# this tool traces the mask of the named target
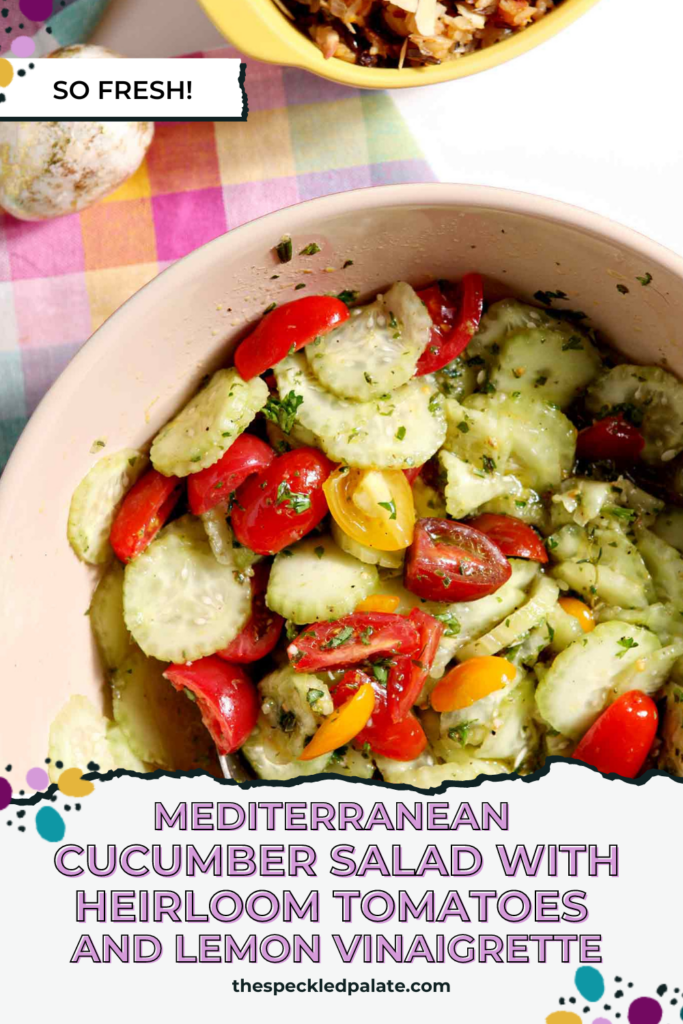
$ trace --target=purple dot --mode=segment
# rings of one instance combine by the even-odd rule
[[[35,52],[35,44],[32,38],[27,36],[19,36],[14,39],[11,45],[11,52],[18,57],[29,57]]]
[[[38,791],[45,790],[49,784],[49,778],[47,774],[42,768],[34,767],[29,770],[26,775],[27,784],[34,790]]]
[[[8,780],[4,777],[0,777],[0,810],[4,809],[10,804],[12,793],[12,788]]]
[[[20,0],[19,7],[22,14],[28,19],[35,21],[43,21],[48,19],[52,16],[53,0]]]
[[[593,1021],[593,1024],[611,1024],[611,1022],[605,1018],[601,1017]]]
[[[628,1012],[628,1021],[632,1024],[658,1024],[662,1020],[663,1012],[662,1008],[659,1002],[649,997],[642,997],[635,1000],[630,1004]]]

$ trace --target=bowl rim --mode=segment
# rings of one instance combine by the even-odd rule
[[[600,0],[563,0],[561,5],[533,24],[492,46],[466,55],[462,59],[452,60],[432,67],[395,69],[365,68],[334,59],[326,60],[311,40],[285,17],[272,0],[196,0],[224,37],[247,55],[257,60],[299,68],[331,81],[357,88],[372,89],[412,88],[459,79],[496,67],[529,51],[556,35],[596,5]]]
[[[451,206],[493,209],[556,223],[637,251],[647,260],[657,262],[683,280],[683,257],[638,231],[604,216],[575,205],[530,193],[488,186],[436,182],[399,184],[367,187],[315,198],[263,215],[220,235],[189,253],[158,273],[152,280],[140,288],[114,311],[83,345],[40,401],[21,434],[0,477],[0,519],[11,491],[21,485],[21,476],[34,444],[43,442],[50,433],[65,397],[73,391],[78,379],[111,350],[115,349],[124,331],[118,329],[142,299],[154,303],[157,291],[163,291],[174,277],[178,277],[177,286],[182,288],[187,265],[213,260],[223,246],[239,245],[246,233],[256,229],[272,238],[299,229],[295,222],[308,220],[312,210],[322,222],[347,206],[347,214],[398,206],[427,207]]]

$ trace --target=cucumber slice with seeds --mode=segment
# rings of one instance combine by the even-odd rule
[[[378,575],[375,566],[364,563],[340,549],[331,538],[312,536],[304,539],[276,556],[270,574],[266,598],[268,607],[298,625],[336,619],[352,612],[358,604],[378,587]]]
[[[509,774],[511,769],[501,763],[470,756],[466,751],[459,755],[455,755],[450,763],[441,765],[431,764],[420,765],[413,762],[399,762],[380,757],[376,757],[377,765],[385,780],[390,783],[408,785],[421,789],[430,789],[439,787],[446,782],[459,782],[472,781],[481,776]]]
[[[207,768],[215,763],[216,755],[212,740],[204,726],[196,703],[188,699],[184,693],[177,691],[163,675],[166,665],[144,655],[141,651],[134,651],[113,676],[112,685],[114,719],[124,734],[127,743],[135,756],[146,762],[170,770],[189,770],[193,768]]]
[[[520,637],[546,618],[556,604],[559,593],[558,585],[547,576],[539,576],[532,587],[528,601],[487,634],[459,649],[458,660],[463,661],[469,658],[495,655],[505,648],[510,646]]]
[[[306,347],[305,353],[316,376],[323,386],[340,397],[368,401],[405,384],[413,377],[419,357],[429,342],[432,324],[428,311],[411,286],[399,281],[367,307],[352,310],[350,316],[343,324]]]
[[[550,326],[516,332],[503,341],[489,371],[489,381],[497,390],[510,393],[518,391],[542,398],[565,409],[597,375],[601,368],[601,360],[590,340],[574,326],[556,320]]]
[[[98,771],[104,774],[117,766],[107,739],[108,721],[84,695],[73,695],[60,710],[50,726],[48,744],[48,755],[50,759],[48,770],[50,781],[56,783],[61,772],[69,768],[77,767],[86,773],[88,764],[93,763],[98,765]]]
[[[123,601],[124,569],[120,562],[114,562],[100,581],[93,596],[89,611],[90,623],[102,658],[107,669],[111,672],[118,668],[135,647],[124,620]]]
[[[406,468],[423,464],[441,447],[446,433],[443,399],[430,376],[416,378],[395,391],[375,401],[359,402],[334,396],[323,387],[312,372],[304,355],[297,353],[284,359],[273,368],[280,393],[286,394],[292,391],[304,398],[298,410],[299,422],[318,436],[321,447],[331,459],[359,468]]]
[[[151,458],[154,467],[164,475],[184,477],[213,465],[247,427],[267,401],[269,392],[266,384],[259,376],[245,383],[235,368],[219,370],[181,412],[162,429],[152,443]]]
[[[111,527],[119,506],[124,496],[148,466],[148,457],[136,449],[124,449],[117,453],[103,457],[94,465],[77,487],[72,497],[68,517],[67,536],[73,550],[81,560],[93,564],[100,564],[108,561],[112,554],[109,538]]]
[[[165,661],[186,662],[212,654],[226,646],[237,636],[247,621],[251,606],[249,580],[239,581],[236,566],[222,565],[215,559],[202,524],[198,518],[187,515],[166,526],[145,551],[126,567],[124,585],[124,613],[127,626],[136,641],[145,653]]]
[[[260,716],[256,727],[241,749],[241,753],[246,757],[257,776],[262,779],[274,781],[287,781],[296,778],[319,774],[325,771],[330,759],[329,753],[309,761],[300,761],[279,751],[275,738],[278,732],[270,726],[264,716]]]
[[[385,551],[363,545],[345,533],[332,518],[331,523],[332,538],[341,550],[368,565],[375,565],[385,568],[398,570],[403,568],[405,554],[405,550]]]
[[[460,519],[473,513],[486,503],[501,496],[521,494],[522,486],[515,477],[497,472],[488,461],[479,465],[468,463],[451,452],[444,450],[439,451],[439,459],[446,474],[446,482],[444,493],[446,508],[449,515],[456,519]]]

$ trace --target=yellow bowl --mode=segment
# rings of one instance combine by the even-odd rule
[[[306,35],[284,16],[272,0],[197,0],[218,29],[243,53],[258,60],[305,69],[323,78],[357,88],[378,89],[406,88],[438,83],[468,76],[495,67],[528,51],[553,36],[589,10],[599,0],[566,0],[556,9],[529,27],[490,47],[435,66],[397,69],[368,68],[350,64],[334,58],[326,60],[318,48]]]

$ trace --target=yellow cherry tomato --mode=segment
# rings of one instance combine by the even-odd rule
[[[466,708],[497,690],[501,689],[514,680],[517,671],[514,665],[502,657],[490,656],[470,658],[455,667],[443,677],[432,692],[431,703],[433,709],[439,712],[448,712]]]
[[[355,609],[356,612],[371,612],[394,613],[400,604],[400,598],[395,596],[382,594],[378,594],[370,596],[358,604]]]
[[[583,602],[578,599],[571,597],[561,597],[558,602],[561,608],[568,614],[577,619],[582,629],[585,633],[592,632],[595,628],[595,619],[592,610]]]
[[[379,550],[392,551],[404,549],[412,543],[415,519],[412,490],[403,472],[399,470],[365,470],[340,467],[329,476],[323,486],[331,514],[338,525],[348,536],[360,543]]]
[[[375,696],[371,683],[363,683],[353,696],[327,717],[304,749],[299,759],[305,761],[313,759],[336,749],[352,740],[366,725],[374,710]]]

